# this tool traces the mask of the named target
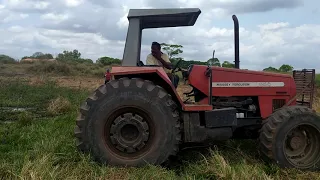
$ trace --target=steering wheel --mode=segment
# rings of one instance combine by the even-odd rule
[[[181,58],[174,66],[172,70],[173,73],[178,67],[182,61]]]

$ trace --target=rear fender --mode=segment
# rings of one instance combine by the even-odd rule
[[[127,67],[121,66],[123,67],[113,67],[112,70],[111,74],[115,80],[123,77],[134,78],[139,78],[151,81],[155,84],[160,86],[166,90],[172,97],[174,101],[180,105],[180,107],[183,111],[185,109],[184,104],[182,100],[178,94],[171,81],[166,73],[163,69],[162,67]]]

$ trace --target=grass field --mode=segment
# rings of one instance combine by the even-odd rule
[[[320,173],[314,172],[303,172],[296,170],[280,169],[272,163],[264,161],[256,149],[258,143],[250,140],[246,141],[229,140],[212,147],[182,150],[179,154],[176,161],[169,167],[149,166],[142,168],[116,168],[98,165],[87,156],[78,152],[75,147],[75,141],[73,133],[78,107],[91,91],[103,83],[103,78],[66,76],[35,75],[25,74],[17,77],[0,76],[0,179],[320,179]],[[179,87],[179,92],[187,89],[184,87]],[[319,109],[319,105],[315,104]]]

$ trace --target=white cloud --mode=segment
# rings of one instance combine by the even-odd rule
[[[123,29],[127,27],[128,26],[128,22],[127,15],[128,17],[129,8],[127,6],[123,6],[123,16],[118,20],[117,25],[119,28]]]
[[[181,44],[185,47],[182,56],[187,60],[206,60],[212,57],[212,49],[216,50],[215,56],[222,61],[234,61],[234,41],[231,14],[247,14],[240,18],[240,68],[260,69],[270,66],[279,66],[284,63],[290,64],[297,68],[320,68],[318,52],[320,41],[320,24],[313,24],[295,25],[298,23],[276,21],[260,24],[250,24],[248,19],[251,12],[266,12],[278,9],[288,9],[298,7],[302,1],[298,0],[286,1],[282,0],[217,0],[213,1],[197,0],[182,0],[162,1],[140,0],[110,0],[106,1],[96,0],[6,0],[0,7],[0,38],[4,41],[0,46],[2,52],[17,58],[39,51],[56,54],[64,50],[78,49],[83,56],[95,60],[101,56],[109,56],[122,58],[124,43],[128,24],[127,15],[129,8],[148,8],[155,7],[159,8],[172,7],[199,7],[202,12],[195,27],[190,27],[155,29],[144,30],[142,35],[143,43],[141,50],[141,60],[144,61],[146,56],[150,51],[150,42],[155,41]],[[230,22],[224,24],[214,25],[216,22],[211,19],[227,18]]]
[[[287,27],[289,26],[289,23],[287,22],[282,22],[278,23],[270,23],[257,26],[262,30],[275,30]]]
[[[34,7],[34,8],[39,9],[47,9],[49,7],[50,3],[51,2],[41,1],[39,2],[35,2]]]
[[[31,1],[25,0],[5,0],[4,3],[5,4],[7,8],[14,9],[26,9],[34,7],[39,6],[39,4],[39,3]],[[37,3],[38,5],[36,5]],[[40,2],[41,4],[41,1]]]
[[[0,22],[4,23],[8,23],[24,19],[25,19],[30,15],[23,13],[16,13],[8,11],[9,10],[3,9],[5,10],[0,11]]]
[[[21,26],[15,25],[17,26],[10,26],[12,27],[8,28],[8,31],[13,32],[20,33],[18,32],[23,32],[24,28]]]
[[[0,30],[0,34],[4,36],[0,38],[2,38],[8,52],[18,52],[22,49],[27,47],[30,49],[25,53],[32,53],[36,51],[41,51],[55,54],[60,52],[64,50],[69,50],[78,49],[82,53],[84,57],[88,57],[93,58],[96,56],[101,56],[106,55],[103,53],[109,50],[107,49],[119,48],[119,46],[115,46],[106,39],[100,35],[92,33],[73,33],[68,31],[54,30],[41,29],[30,27],[13,26],[5,30]],[[36,49],[33,47],[35,46],[39,47]],[[9,54],[14,57],[14,54]],[[89,52],[96,52],[94,53],[87,53]],[[115,56],[117,54],[112,54]]]
[[[6,1],[9,5],[14,6],[18,5],[26,1],[23,0],[8,0]]]
[[[73,27],[78,28],[82,27],[82,25],[78,24],[74,24]]]
[[[48,14],[44,14],[40,17],[44,20],[48,20],[55,23],[59,23],[68,19],[69,18],[70,18],[68,14],[61,14],[47,13]]]
[[[65,0],[65,2],[66,6],[71,7],[75,7],[80,5],[85,1],[83,0]]]

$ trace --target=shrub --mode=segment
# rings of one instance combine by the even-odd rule
[[[65,98],[60,96],[50,102],[48,107],[47,109],[48,113],[52,115],[56,115],[68,112],[69,111],[72,109],[71,103]]]
[[[5,64],[12,64],[17,62],[13,59],[13,58],[6,55],[0,54],[0,63]]]
[[[39,73],[51,73],[59,75],[72,75],[72,70],[69,65],[65,64],[66,63],[54,62],[37,62],[32,66],[28,68],[29,73],[30,72]]]
[[[317,87],[320,87],[320,74],[316,74],[316,77],[315,82]]]

